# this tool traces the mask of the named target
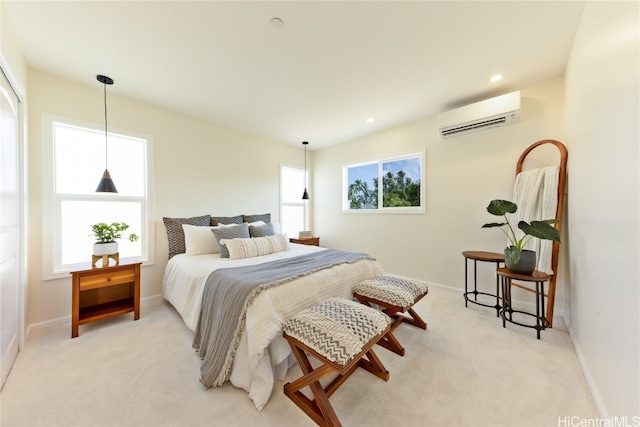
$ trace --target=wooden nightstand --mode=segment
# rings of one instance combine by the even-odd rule
[[[288,240],[292,243],[294,243],[306,245],[319,246],[319,237],[312,237],[308,238],[291,238]]]
[[[85,324],[109,318],[134,311],[134,320],[138,320],[140,316],[140,270],[141,262],[136,258],[134,259],[122,259],[118,265],[102,267],[92,267],[89,263],[76,266],[76,269],[71,271],[72,277],[72,326],[71,337],[74,338],[78,336],[79,325]]]

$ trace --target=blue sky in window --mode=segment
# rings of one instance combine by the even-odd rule
[[[412,158],[408,159],[399,160],[388,162],[383,163],[383,175],[386,175],[387,172],[391,172],[395,176],[398,171],[402,170],[405,174],[405,176],[411,178],[412,181],[415,182],[421,181],[421,175],[420,158]]]
[[[354,183],[358,179],[364,182],[367,182],[369,189],[374,190],[373,179],[377,177],[377,171],[378,167],[377,163],[370,164],[353,167],[348,167],[348,184],[350,185]]]
[[[395,176],[397,172],[401,170],[404,171],[406,176],[410,178],[414,182],[421,181],[421,165],[420,158],[416,157],[411,159],[396,160],[383,163],[383,175],[390,171]],[[377,177],[378,164],[375,163],[348,168],[348,184],[351,185],[358,179],[368,183],[370,189],[374,188],[373,183],[373,179]]]

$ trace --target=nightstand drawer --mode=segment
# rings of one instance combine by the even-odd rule
[[[126,270],[92,275],[87,275],[80,277],[80,290],[86,290],[103,287],[134,282],[135,278],[134,269],[130,269]]]

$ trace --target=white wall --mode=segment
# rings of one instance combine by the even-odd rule
[[[27,76],[27,65],[21,51],[11,22],[7,14],[4,10],[5,6],[3,1],[0,1],[0,51],[8,63],[16,79],[25,91],[26,90]]]
[[[568,231],[571,260],[570,264],[571,324],[572,335],[602,414],[606,416],[636,416],[640,414],[640,346],[639,289],[639,119],[639,77],[639,2],[587,2],[574,43],[566,75],[566,133],[569,144],[569,178]]]
[[[429,117],[370,135],[350,142],[314,152],[314,190],[316,201],[314,205],[315,232],[327,246],[366,251],[375,257],[388,272],[422,279],[458,288],[464,288],[464,264],[461,252],[465,250],[482,250],[502,252],[507,240],[499,230],[481,229],[482,224],[496,220],[485,209],[491,199],[498,198],[511,199],[517,160],[526,147],[541,139],[562,139],[562,116],[564,85],[563,78],[557,78],[536,86],[522,89],[521,122],[500,128],[442,140],[437,133],[437,116]],[[344,213],[340,212],[341,168],[345,164],[426,149],[426,214],[394,214]],[[492,269],[488,269],[484,283],[494,284],[495,265],[491,264]],[[562,308],[562,292],[559,291],[555,306]],[[557,149],[548,157],[557,162]]]
[[[167,243],[162,217],[186,217],[208,214],[220,216],[271,212],[274,221],[279,219],[279,163],[303,167],[304,158],[302,149],[257,137],[119,96],[110,90],[108,96],[110,126],[153,136],[155,203],[156,265],[142,267],[141,292],[142,297],[161,294],[161,281],[167,258]],[[29,77],[29,128],[31,148],[29,158],[29,200],[31,207],[29,222],[29,325],[53,319],[71,316],[71,278],[42,281],[42,252],[50,249],[42,247],[43,216],[42,203],[42,145],[41,115],[47,113],[104,125],[104,112],[102,86],[96,80],[94,85],[83,85],[31,69]],[[96,171],[96,181],[101,177],[101,171]],[[114,90],[118,83],[117,76],[111,76],[115,81]]]

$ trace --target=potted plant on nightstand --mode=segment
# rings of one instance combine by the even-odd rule
[[[126,223],[120,222],[114,222],[110,224],[100,222],[91,226],[93,233],[97,240],[94,244],[93,254],[97,256],[114,254],[118,253],[118,244],[115,240],[122,238],[122,233],[130,227]],[[139,237],[136,234],[132,233],[126,237],[129,241],[133,242],[137,241]]]
[[[502,216],[506,221],[502,223],[492,223],[484,224],[481,228],[488,228],[499,227],[507,237],[510,245],[504,250],[505,258],[505,265],[511,272],[519,274],[530,275],[535,270],[536,262],[536,251],[526,250],[524,248],[531,239],[536,238],[560,242],[560,233],[551,225],[561,221],[554,219],[550,219],[539,221],[531,221],[530,224],[524,221],[518,222],[518,227],[524,234],[522,238],[518,239],[514,230],[508,220],[507,214],[514,214],[517,210],[517,205],[511,201],[501,200],[492,200],[486,209],[490,214],[497,216]]]

